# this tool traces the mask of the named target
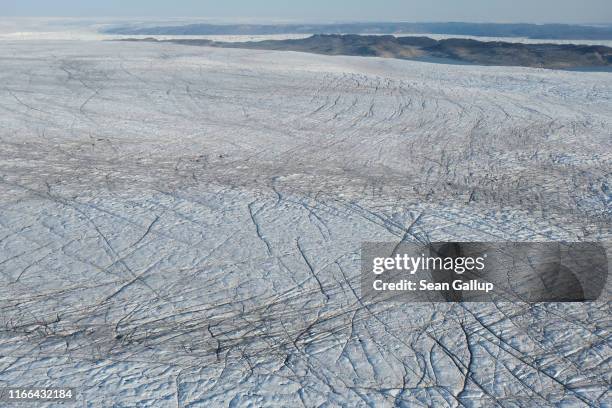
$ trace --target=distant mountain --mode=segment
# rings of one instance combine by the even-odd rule
[[[373,56],[406,59],[442,59],[464,63],[472,63],[482,65],[518,66],[565,69],[572,68],[607,68],[612,67],[612,47],[565,44],[531,44],[500,42],[486,42],[468,39],[446,39],[438,41],[427,37],[397,37],[389,35],[334,35],[315,35],[303,39],[271,40],[251,42],[218,42],[210,40],[188,39],[157,40],[153,38],[141,39],[127,39],[122,41],[172,42],[185,45],[274,50],[287,50],[332,55]]]
[[[104,33],[130,35],[260,35],[283,34],[375,34],[420,33],[499,37],[522,37],[542,39],[569,39],[612,40],[612,26],[596,26],[553,24],[514,24],[468,23],[451,22],[445,23],[380,23],[305,24],[258,25],[254,24],[229,24],[225,25],[205,24],[193,24],[178,26],[160,26],[150,27],[122,26],[104,29]]]

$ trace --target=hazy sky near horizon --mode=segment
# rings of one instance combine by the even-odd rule
[[[75,17],[194,17],[217,19],[264,20],[320,21],[342,20],[359,21],[411,21],[415,22],[436,21],[498,22],[569,23],[612,23],[612,0],[383,0],[309,0],[293,1],[271,0],[73,0],[0,0],[0,16]]]

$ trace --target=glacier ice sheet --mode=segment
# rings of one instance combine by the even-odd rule
[[[76,386],[82,406],[208,407],[213,406],[516,406],[610,406],[610,303],[606,300],[583,304],[541,303],[426,304],[364,303],[359,296],[359,249],[362,241],[561,240],[610,241],[612,142],[612,75],[517,68],[436,65],[405,61],[139,43],[68,41],[0,41],[0,269],[1,289],[0,386]]]

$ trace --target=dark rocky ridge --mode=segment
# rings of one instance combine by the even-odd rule
[[[153,38],[141,39],[127,39],[123,41],[169,42],[187,45],[236,48],[294,51],[331,55],[368,56],[407,59],[441,58],[453,61],[484,65],[538,67],[556,69],[587,68],[612,68],[612,47],[566,44],[532,44],[500,42],[485,42],[468,39],[453,39],[435,40],[428,37],[397,37],[389,35],[377,36],[352,35],[316,35],[303,39],[271,40],[252,42],[218,42],[210,40],[188,39],[157,40]]]

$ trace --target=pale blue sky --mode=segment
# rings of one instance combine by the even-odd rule
[[[410,21],[414,22],[437,21],[504,22],[612,23],[612,0],[400,0],[311,0],[293,1],[271,0],[66,0],[0,0],[0,16],[47,16],[70,17],[195,17],[225,19],[319,21],[342,20],[359,21]]]

